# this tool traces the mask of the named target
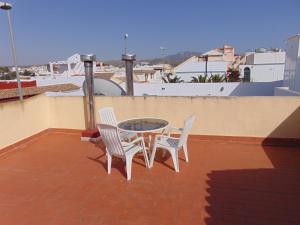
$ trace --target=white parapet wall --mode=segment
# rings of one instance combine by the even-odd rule
[[[140,83],[134,83],[134,90],[135,96],[153,95],[158,96],[274,96],[274,88],[282,86],[282,81],[277,81],[273,82],[251,82],[243,83],[239,82],[221,83],[162,83],[158,84]]]
[[[167,119],[172,126],[181,127],[185,118],[193,113],[196,117],[196,121],[190,134],[203,135],[236,136],[255,137],[299,138],[300,138],[300,97],[185,97],[134,97],[130,96],[118,97],[95,96],[95,114],[97,123],[99,123],[98,109],[109,106],[114,108],[118,121],[139,117],[153,117]],[[0,117],[4,118],[0,124],[0,149],[31,136],[48,128],[85,129],[87,122],[87,116],[85,108],[86,104],[84,97],[47,97],[43,95],[39,95],[25,100],[23,102],[17,101],[4,103],[0,104]]]

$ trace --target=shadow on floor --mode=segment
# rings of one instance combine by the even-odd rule
[[[279,169],[251,169],[249,170],[240,170],[214,171],[208,174],[208,179],[207,183],[209,187],[207,191],[209,195],[206,199],[209,205],[205,208],[209,216],[206,220],[206,225],[225,224],[243,225],[248,224],[278,225],[289,224],[300,224],[300,186],[299,171],[286,171]]]
[[[221,224],[236,225],[254,224],[271,225],[281,225],[300,224],[300,152],[299,139],[295,139],[300,132],[300,107],[299,107],[289,116],[262,142],[263,150],[271,162],[274,168],[267,169],[259,168],[255,169],[235,170],[213,171],[207,175],[208,179],[207,183],[209,187],[207,190],[208,195],[206,199],[208,203],[206,210],[208,215],[205,221],[207,225],[217,225]],[[285,139],[277,138],[279,137],[286,137]],[[278,147],[269,146],[274,144]],[[291,148],[281,146],[292,146]]]

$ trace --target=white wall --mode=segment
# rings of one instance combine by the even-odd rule
[[[284,64],[268,64],[266,65],[262,64],[260,65],[241,65],[239,66],[240,76],[242,79],[244,76],[244,68],[248,67],[249,69],[250,67],[250,81],[253,82],[270,82],[284,79]]]
[[[152,84],[148,84],[134,83],[134,95],[137,96],[149,95],[166,96],[274,96],[274,88],[282,86],[282,81],[278,81],[274,82],[266,82],[254,83],[250,82],[246,83],[235,82],[229,83],[172,83]]]
[[[33,78],[36,80],[37,84],[37,86],[43,86],[61,84],[65,84],[70,83],[78,86],[80,89],[74,91],[62,92],[46,92],[45,95],[48,96],[84,96],[84,93],[82,87],[85,80],[85,76],[69,76],[59,75],[55,76],[51,75],[49,76],[40,76]]]
[[[192,77],[195,76],[200,75],[205,73],[206,62],[204,61],[199,61],[197,57],[193,57],[174,68],[174,72],[179,76],[185,81],[191,81]],[[209,74],[218,74],[222,75],[226,74],[228,62],[222,61],[208,61],[207,66],[208,75]]]
[[[62,84],[71,83],[80,87],[82,87],[83,83],[85,79],[85,76],[70,76],[72,77],[61,75],[52,75],[48,76],[40,76],[33,78],[36,80],[37,84],[37,86],[44,86],[51,85]]]

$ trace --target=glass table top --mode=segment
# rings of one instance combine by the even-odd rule
[[[166,128],[169,124],[169,122],[165,120],[161,119],[153,118],[138,118],[136,119],[130,119],[119,123],[118,126],[121,130],[127,131],[140,132],[145,132],[158,131]]]

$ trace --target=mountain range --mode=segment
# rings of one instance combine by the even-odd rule
[[[155,64],[169,64],[173,66],[176,66],[187,59],[193,56],[200,55],[202,54],[200,52],[184,51],[176,54],[168,55],[164,57],[149,59],[144,59],[138,60],[137,59],[136,64],[143,62],[147,62],[152,65]],[[104,61],[104,63],[120,67],[124,65],[124,62],[121,60],[107,60],[109,61]]]

